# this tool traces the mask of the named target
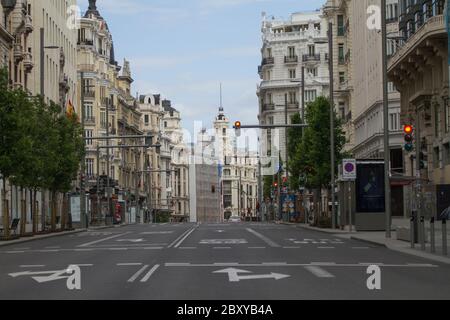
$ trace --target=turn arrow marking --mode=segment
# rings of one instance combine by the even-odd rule
[[[228,274],[230,283],[231,282],[238,282],[242,280],[248,280],[267,279],[271,279],[278,280],[290,277],[290,275],[279,274],[277,273],[273,273],[261,275],[244,275],[240,276],[239,273],[251,273],[250,271],[233,268],[228,268],[221,270],[215,271],[212,273],[223,273]]]

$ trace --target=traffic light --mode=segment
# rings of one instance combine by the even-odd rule
[[[234,127],[232,127],[236,130],[235,132],[237,137],[240,137],[241,133],[241,125],[242,125],[240,121],[236,121]]]
[[[278,187],[278,182],[274,182],[273,186],[276,188]]]
[[[405,145],[404,147],[405,151],[409,152],[413,151],[414,147],[413,143],[414,139],[413,132],[414,134],[414,130],[412,125],[405,125],[404,128],[404,135]]]

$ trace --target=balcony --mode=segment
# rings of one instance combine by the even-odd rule
[[[32,58],[32,54],[28,52],[24,54],[24,60],[23,60],[25,71],[26,73],[30,73],[32,70],[34,66],[34,64]]]
[[[84,93],[84,97],[86,98],[90,98],[95,99],[95,91],[85,91]]]
[[[264,66],[269,65],[273,65],[274,63],[274,58],[272,57],[267,57],[269,58],[265,58],[262,60],[262,64],[260,65]]]
[[[316,54],[312,55],[308,54],[307,55],[303,55],[303,62],[315,62],[320,61],[320,54]]]
[[[289,102],[287,107],[288,107],[289,110],[292,110],[299,109],[299,103],[297,102]]]
[[[268,103],[270,104],[264,104],[262,108],[263,113],[264,112],[267,111],[271,111],[275,110],[275,105],[272,103]]]
[[[93,40],[82,39],[84,40],[79,39],[77,43],[77,45],[92,46],[93,46]]]
[[[286,56],[285,55],[284,60],[286,64],[293,63],[298,63],[298,56],[294,55],[296,56]]]
[[[24,55],[23,48],[21,44],[22,43],[15,43],[14,46],[14,58],[16,62],[20,62],[21,61],[24,59]]]
[[[83,72],[94,72],[95,70],[95,65],[93,64],[78,64],[78,71]]]
[[[86,116],[84,120],[85,124],[86,125],[91,125],[95,126],[96,124],[95,117],[91,116],[87,116],[87,118]]]

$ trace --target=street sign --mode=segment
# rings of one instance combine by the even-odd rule
[[[352,181],[356,180],[357,176],[356,165],[356,159],[344,159],[343,162],[343,177],[342,175],[343,180]]]

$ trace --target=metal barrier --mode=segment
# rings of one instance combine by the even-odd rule
[[[411,248],[414,248],[415,246],[415,236],[414,231],[415,219],[415,215],[412,215],[410,221],[410,236]]]

